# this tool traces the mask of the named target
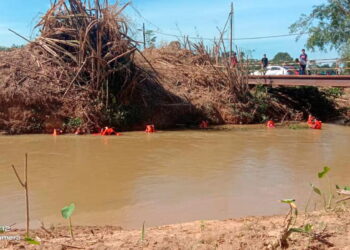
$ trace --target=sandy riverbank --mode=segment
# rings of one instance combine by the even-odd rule
[[[277,240],[283,228],[285,216],[258,217],[250,217],[238,219],[231,219],[220,221],[200,221],[149,228],[146,226],[144,240],[141,240],[141,230],[124,230],[118,227],[107,226],[103,227],[74,227],[75,241],[71,241],[67,228],[62,228],[40,229],[32,232],[41,242],[41,246],[30,245],[22,241],[12,242],[0,241],[0,247],[7,249],[269,249],[272,243]],[[312,233],[308,235],[294,232],[288,240],[289,249],[350,249],[350,219],[348,210],[340,212],[316,212],[306,215],[300,215],[295,226],[298,227],[309,223],[313,226]],[[23,235],[25,231],[13,231],[5,235]]]

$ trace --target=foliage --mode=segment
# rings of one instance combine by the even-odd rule
[[[323,170],[323,171],[320,172],[319,171],[318,176],[320,179],[324,177],[330,170],[330,168],[326,166],[325,166]]]
[[[350,46],[349,41],[346,45],[345,47],[344,45],[341,51],[341,58],[345,61],[344,66],[346,68],[350,68]],[[350,70],[349,69],[345,69],[343,73],[348,74],[350,74]]]
[[[308,234],[311,233],[313,226],[310,224],[306,224],[305,226],[298,228],[291,228],[290,230],[293,232],[300,233],[304,233]]]
[[[156,39],[157,41],[157,36],[155,36],[155,32],[152,30],[146,30],[145,33],[146,47],[149,48],[153,48],[155,47]]]
[[[272,60],[272,61],[276,63],[287,62],[292,62],[293,60],[293,59],[290,55],[289,53],[285,52],[280,52],[276,54]]]
[[[260,123],[261,122],[266,122],[269,118],[269,110],[271,109],[272,105],[271,101],[271,97],[268,92],[269,88],[263,85],[257,85],[253,91],[252,92],[252,100],[255,106],[255,112],[253,113],[249,112],[245,115],[248,117],[251,116],[251,120],[252,119],[256,122]]]
[[[69,228],[71,236],[71,237],[74,241],[74,238],[72,226],[71,217],[75,209],[75,205],[76,204],[72,203],[70,205],[65,207],[61,209],[61,213],[63,217],[64,218],[69,220]]]
[[[75,204],[73,203],[61,209],[61,213],[63,217],[63,218],[68,219],[70,218],[73,213],[75,209]]]
[[[336,189],[339,190],[341,190],[350,191],[350,187],[348,186],[346,186],[342,188],[338,185],[336,185]]]
[[[344,90],[342,88],[332,87],[330,88],[328,88],[322,91],[326,96],[326,97],[333,98],[337,98],[341,97],[344,93]]]
[[[141,107],[134,105],[115,105],[109,110],[111,119],[111,125],[115,127],[122,128],[129,128],[134,124],[140,123],[145,115],[141,112]]]
[[[318,189],[315,185],[311,184],[310,185],[315,193],[321,196],[322,194],[319,188]]]
[[[25,237],[24,240],[25,241],[29,244],[36,245],[40,245],[40,242],[37,241],[29,237]]]
[[[21,45],[17,45],[13,44],[11,47],[1,46],[0,47],[0,51],[10,51],[14,49],[22,48],[25,46]]]
[[[332,49],[342,50],[349,46],[350,36],[349,27],[350,29],[350,5],[348,0],[327,0],[327,3],[321,4],[316,6],[315,5],[310,15],[303,14],[298,21],[290,26],[290,33],[308,33],[307,48],[312,49],[318,48],[325,51],[329,47]]]
[[[299,233],[304,234],[310,237],[314,237],[315,233],[311,232],[313,231],[313,225],[311,224],[305,224],[299,227],[293,227],[296,223],[298,215],[298,209],[295,203],[295,199],[284,199],[286,200],[281,200],[282,203],[285,203],[289,205],[289,211],[286,218],[284,227],[278,240],[272,244],[272,249],[277,249],[278,246],[282,248],[286,248],[288,247],[288,243],[287,241],[289,237],[290,237],[292,233]]]
[[[292,227],[296,222],[298,214],[298,210],[296,205],[295,203],[295,199],[283,199],[285,200],[281,200],[281,202],[289,205],[289,211],[286,217],[285,224],[280,236],[278,240],[272,244],[272,249],[276,249],[278,246],[282,248],[284,248],[288,247],[288,243],[287,241],[290,236],[292,233],[297,231],[297,229]]]
[[[324,207],[326,210],[331,208],[331,204],[333,197],[330,181],[327,174],[328,174],[331,169],[327,166],[325,166],[322,171],[317,174],[317,175],[319,179],[323,179],[326,175],[327,177],[329,188],[328,194],[325,193],[327,192],[321,192],[321,190],[313,184],[310,184],[314,193],[315,193],[321,197],[322,197],[324,205]],[[328,196],[328,202],[327,199],[327,194]]]
[[[79,127],[83,124],[83,120],[81,118],[77,117],[73,118],[69,118],[68,122],[65,124],[68,128],[75,129]]]
[[[289,204],[293,204],[295,201],[295,199],[284,199],[280,201],[283,203]]]

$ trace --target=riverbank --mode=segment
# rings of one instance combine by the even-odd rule
[[[200,221],[149,228],[145,227],[144,234],[142,241],[142,230],[124,230],[118,227],[109,226],[99,227],[74,227],[75,241],[70,239],[68,228],[43,228],[31,232],[41,242],[41,246],[30,245],[24,242],[10,242],[0,241],[0,247],[8,249],[122,249],[269,249],[280,236],[285,224],[285,216],[281,216],[250,217],[217,221]],[[316,212],[300,215],[295,227],[300,227],[307,224],[313,225],[310,233],[293,233],[287,241],[290,249],[350,249],[350,219],[348,210],[333,212]],[[6,235],[24,235],[24,230],[14,231]]]
[[[263,123],[268,120],[281,121],[304,121],[310,113],[325,122],[341,117],[346,114],[349,106],[339,109],[334,97],[341,97],[342,90],[333,88],[325,89],[310,87],[290,87],[252,86],[248,85],[249,69],[249,60],[244,57],[236,67],[232,67],[226,63],[227,58],[213,58],[202,43],[187,42],[183,45],[177,40],[158,48],[151,48],[140,51],[138,42],[134,41],[128,33],[129,23],[122,13],[127,6],[94,5],[93,1],[86,5],[84,1],[74,1],[74,6],[65,0],[52,5],[36,26],[41,31],[37,38],[24,47],[0,52],[0,129],[9,134],[40,133],[52,133],[53,129],[60,129],[67,133],[73,133],[77,131],[88,134],[100,131],[104,126],[112,127],[119,131],[144,129],[146,125],[153,124],[159,129],[169,129],[179,125],[187,127],[198,126],[201,121],[208,120],[210,124],[246,124]],[[96,10],[101,14],[93,14],[89,8]],[[95,38],[101,31],[101,37]],[[224,51],[224,47],[217,50]]]
[[[248,86],[245,81],[247,76],[244,68],[231,72],[229,68],[225,74],[233,74],[227,79],[219,75],[214,67],[208,66],[210,59],[193,51],[170,44],[162,48],[145,50],[143,56],[147,58],[146,63],[140,55],[135,60],[135,65],[153,75],[137,83],[133,91],[125,102],[111,102],[107,110],[103,102],[98,103],[92,102],[90,93],[85,93],[83,89],[75,88],[66,93],[66,83],[59,80],[54,84],[47,85],[47,79],[31,80],[34,76],[29,77],[26,68],[28,64],[35,64],[31,55],[32,50],[29,46],[11,51],[0,53],[0,60],[4,62],[0,67],[0,132],[8,134],[52,133],[54,129],[60,129],[67,133],[73,133],[79,129],[85,134],[98,132],[101,127],[109,126],[118,131],[143,130],[147,124],[154,124],[157,129],[166,129],[198,127],[201,121],[206,120],[212,125],[235,124],[249,124],[264,123],[272,118],[275,122],[294,121],[305,121],[310,113],[324,122],[338,120],[343,124],[348,124],[350,120],[350,91],[333,88]],[[109,99],[118,100],[117,96],[111,93]],[[241,90],[232,90],[233,86],[241,86]],[[40,72],[40,67],[32,70]],[[17,63],[10,64],[10,60]]]

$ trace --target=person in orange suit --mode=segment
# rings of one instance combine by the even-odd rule
[[[209,122],[207,121],[202,121],[199,126],[201,129],[207,129],[209,124]]]
[[[274,121],[270,120],[267,122],[267,127],[270,128],[275,128],[275,124]]]
[[[117,134],[114,130],[113,128],[105,127],[106,128],[102,129],[101,134],[102,136],[113,135],[117,135]]]

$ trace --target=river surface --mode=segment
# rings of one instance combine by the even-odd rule
[[[24,194],[10,166],[14,164],[22,175],[24,157],[24,153],[29,153],[29,179],[31,220],[34,226],[43,221],[47,226],[66,223],[60,214],[60,209],[74,201],[76,210],[72,218],[74,225],[117,225],[126,228],[140,228],[143,222],[148,226],[153,226],[197,220],[218,219],[255,215],[272,215],[287,212],[287,205],[279,203],[280,199],[295,198],[300,208],[305,205],[310,192],[310,182],[321,185],[317,179],[317,173],[326,165],[331,167],[330,182],[345,186],[350,184],[350,127],[331,125],[325,125],[323,130],[300,129],[292,130],[287,128],[267,129],[260,126],[236,127],[229,130],[191,131],[171,131],[148,134],[141,132],[128,132],[119,137],[81,136],[66,135],[56,137],[44,135],[0,136],[0,225],[13,225],[23,227],[25,219],[24,214],[25,209]]]

